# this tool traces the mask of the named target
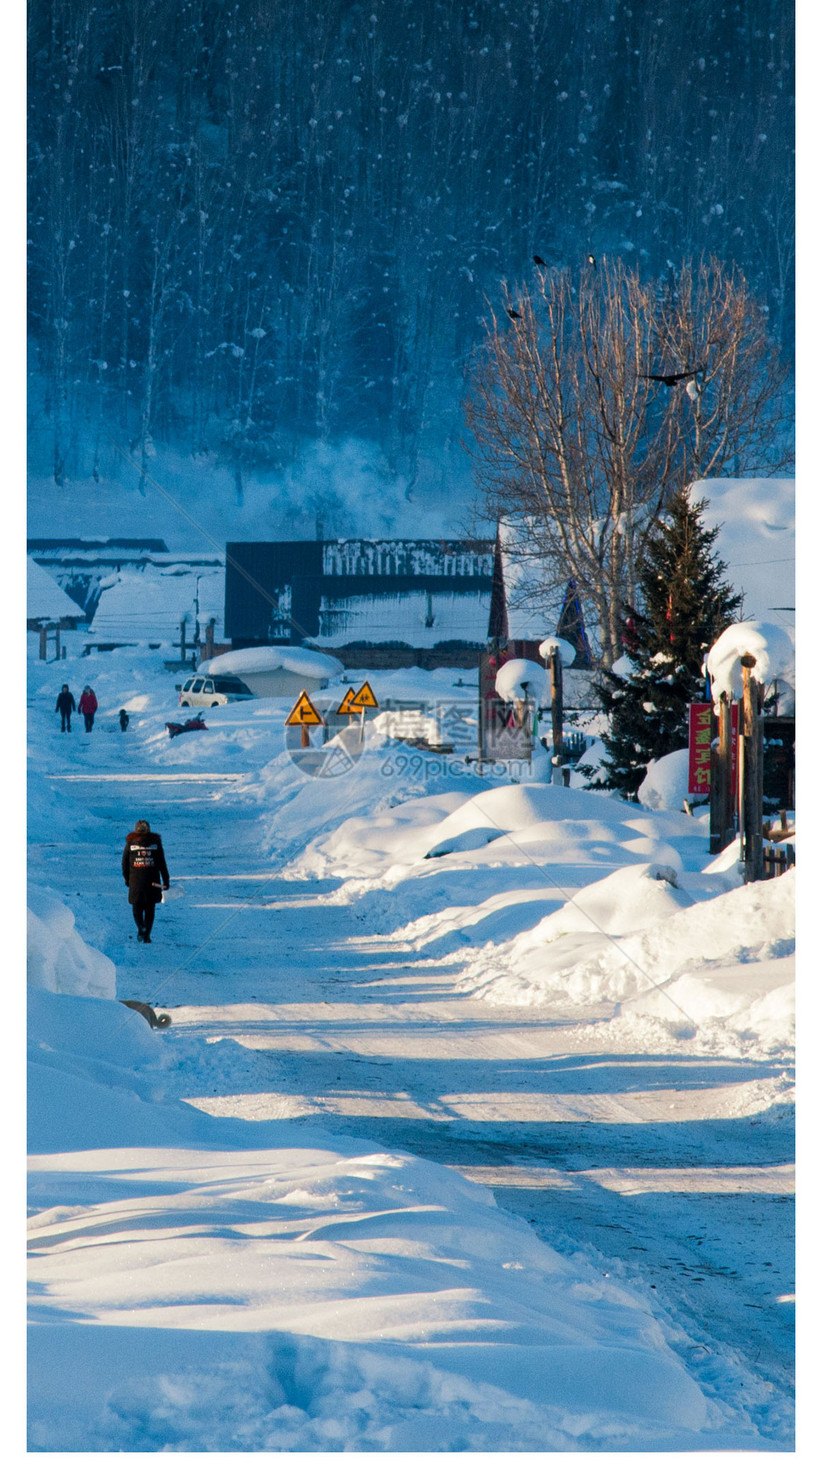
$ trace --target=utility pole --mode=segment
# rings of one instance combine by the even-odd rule
[[[194,605],[195,611],[194,646],[198,647],[200,641],[199,602],[199,584],[202,577],[200,574],[195,577],[195,598]]]
[[[763,849],[762,826],[763,792],[763,732],[762,709],[763,686],[751,673],[757,660],[750,654],[745,654],[741,659],[743,674],[743,815],[744,874],[746,883],[758,881],[763,877]]]
[[[549,655],[549,664],[551,684],[552,757],[552,784],[563,784],[564,777],[561,771],[563,744],[563,690],[562,667],[560,652],[556,647]]]

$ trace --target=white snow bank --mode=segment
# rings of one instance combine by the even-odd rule
[[[641,996],[644,1011],[667,1018],[674,1002],[678,1022],[691,1018],[697,1023],[726,1014],[715,1007],[714,993],[689,992],[684,977],[702,974],[704,968],[779,959],[791,955],[794,948],[794,869],[776,879],[743,887],[701,902],[690,903],[690,895],[659,878],[652,880],[652,869],[622,869],[576,893],[570,903],[488,959],[487,952],[469,961],[462,974],[462,984],[473,984],[477,995],[492,1000],[535,1003],[565,997],[577,1002],[621,1002]],[[735,1000],[733,1010],[751,1005],[755,992],[744,1001]],[[680,1003],[676,991],[677,981],[684,979]],[[767,977],[758,994],[765,994],[771,984]]]
[[[536,853],[537,861],[603,863],[605,859],[613,864],[628,862],[630,852],[680,867],[680,859],[673,848],[666,848],[666,838],[675,831],[666,817],[655,822],[626,804],[580,791],[537,783],[526,783],[514,786],[489,788],[474,796],[439,824],[429,837],[427,852],[434,857],[454,848],[458,840],[489,830],[495,834],[497,851],[506,836],[514,846]]]
[[[533,701],[537,704],[543,701],[547,691],[549,679],[545,667],[527,659],[514,659],[502,664],[497,673],[495,683],[496,690],[500,697],[506,701],[523,700]]]
[[[790,634],[783,628],[767,622],[739,622],[726,628],[707,654],[706,662],[717,711],[720,694],[725,693],[736,699],[741,698],[743,689],[741,659],[747,653],[756,659],[751,673],[760,683],[767,684],[781,678],[794,688],[794,647]]]
[[[332,680],[344,671],[343,666],[338,660],[323,653],[306,648],[283,646],[264,646],[235,650],[221,654],[199,665],[198,672],[212,675],[229,674],[257,673],[280,669],[311,678]]]
[[[671,918],[692,903],[691,897],[676,885],[677,875],[670,867],[639,864],[618,869],[607,877],[583,888],[568,902],[528,933],[530,946],[548,943],[569,934],[590,930],[608,935],[623,935],[644,927],[648,918],[658,923]]]
[[[113,998],[116,993],[116,971],[113,962],[106,956],[86,943],[75,929],[75,915],[47,889],[32,886],[29,890],[27,964],[29,984],[37,989],[78,996]]]
[[[630,1019],[651,1017],[679,1026],[684,1016],[697,1025],[721,1025],[767,1052],[793,1047],[795,1022],[794,958],[790,956],[751,963],[733,964],[684,972],[663,989],[652,989],[621,1003],[619,1010],[622,1017]]]
[[[694,801],[701,799],[688,791],[689,769],[689,749],[681,749],[649,762],[645,778],[638,790],[637,797],[640,804],[652,810],[674,810],[682,808],[683,800]]]
[[[710,1407],[643,1302],[594,1272],[581,1257],[563,1258],[535,1236],[522,1220],[497,1210],[490,1193],[440,1166],[362,1144],[291,1145],[287,1128],[267,1126],[270,1145],[239,1150],[138,1148],[35,1157],[31,1238],[37,1254],[38,1299],[31,1334],[31,1430],[34,1448],[65,1451],[336,1451],[565,1450],[621,1447],[631,1438],[678,1437],[678,1443],[708,1425]],[[70,1374],[70,1403],[62,1386]]]
[[[501,866],[549,868],[548,882],[554,881],[554,873],[569,867],[604,871],[641,860],[682,870],[680,846],[701,846],[702,822],[684,815],[648,814],[638,808],[598,794],[534,782],[517,785],[488,786],[472,775],[460,777],[460,790],[430,795],[391,808],[370,805],[369,814],[357,813],[313,841],[300,858],[300,870],[308,875],[374,879],[390,887],[411,870],[429,870],[432,863],[457,855],[460,867]],[[440,772],[446,784],[449,769],[443,764]]]

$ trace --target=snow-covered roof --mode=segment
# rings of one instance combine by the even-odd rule
[[[201,664],[198,671],[212,675],[261,673],[279,669],[283,669],[308,678],[334,678],[343,671],[342,663],[327,654],[306,648],[286,646],[262,646],[226,652]]]
[[[523,536],[520,530],[514,530],[503,519],[499,526],[499,542],[506,603],[508,635],[510,639],[541,642],[547,633],[555,632],[561,613],[565,581],[548,570],[543,559],[536,555],[527,555],[522,549]]]
[[[792,478],[760,478],[756,479],[713,479],[696,482],[691,486],[694,499],[707,499],[702,521],[708,529],[720,526],[715,551],[728,566],[726,577],[738,592],[743,591],[743,619],[764,621],[792,629],[795,622],[794,609],[795,603],[795,484]]]
[[[463,592],[414,590],[374,594],[354,594],[337,597],[322,596],[318,640],[325,646],[337,647],[361,643],[373,644],[400,643],[419,648],[431,648],[441,643],[460,642],[483,647],[488,634],[491,591],[478,589]]]
[[[200,627],[215,617],[215,631],[221,630],[224,604],[224,573],[221,566],[192,569],[184,563],[176,562],[166,570],[148,568],[142,571],[126,569],[102,578],[100,599],[89,632],[99,639],[173,641],[178,639],[181,620],[188,619],[188,637],[193,639],[193,625],[198,579]]]
[[[85,612],[72,598],[67,595],[51,575],[28,556],[27,561],[27,620],[38,621],[58,621],[69,618],[85,619]]]

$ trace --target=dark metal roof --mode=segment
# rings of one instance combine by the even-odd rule
[[[320,627],[319,614],[323,598],[337,600],[356,595],[382,596],[412,591],[492,592],[494,541],[434,539],[406,540],[373,540],[292,541],[227,543],[226,550],[225,634],[233,640],[251,641],[298,642],[318,639]],[[379,633],[380,640],[406,640],[406,633],[398,629],[394,634]]]

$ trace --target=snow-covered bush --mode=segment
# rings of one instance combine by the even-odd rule
[[[681,810],[683,800],[696,801],[697,797],[688,792],[689,766],[689,749],[679,749],[649,763],[646,775],[637,793],[639,804],[653,810]]]

